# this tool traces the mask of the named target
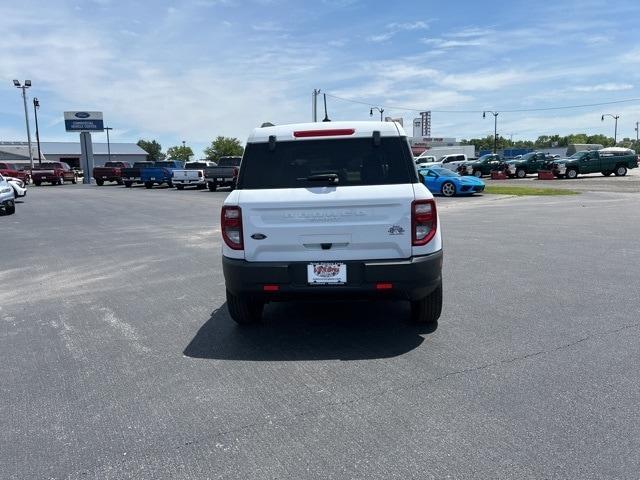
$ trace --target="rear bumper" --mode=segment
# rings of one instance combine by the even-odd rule
[[[433,254],[401,260],[381,260],[343,261],[347,266],[347,283],[343,285],[309,285],[307,281],[307,266],[309,262],[251,262],[223,257],[223,271],[227,289],[236,295],[248,295],[266,300],[276,301],[298,299],[337,298],[369,298],[373,297],[415,300],[424,298],[437,288],[441,281],[443,254],[442,250]],[[391,289],[378,290],[376,285],[381,282],[393,284]],[[264,292],[264,285],[278,285],[278,291]]]

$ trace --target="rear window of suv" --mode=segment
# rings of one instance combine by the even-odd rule
[[[292,141],[283,141],[277,142],[274,150],[269,150],[268,143],[252,143],[248,144],[243,157],[238,185],[240,189],[304,188],[323,186],[328,184],[308,179],[309,177],[328,174],[336,175],[338,179],[337,186],[383,185],[413,183],[417,182],[417,175],[406,139],[399,137],[382,137],[380,145],[375,146],[372,138]]]

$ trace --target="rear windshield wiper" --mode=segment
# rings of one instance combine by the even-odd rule
[[[310,181],[316,181],[321,182],[323,181],[336,184],[339,182],[339,176],[335,173],[325,173],[321,174],[317,174],[311,175],[307,177],[299,178],[296,180],[303,181],[303,180]]]

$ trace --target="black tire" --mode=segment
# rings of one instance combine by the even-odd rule
[[[475,170],[473,173],[473,175],[477,178],[481,178],[483,175],[481,170]]]
[[[617,166],[614,172],[615,176],[624,176],[627,174],[627,170],[626,166],[622,165],[618,165],[620,166]]]
[[[153,182],[145,182],[144,184],[145,188],[150,189],[153,187]]]
[[[41,186],[41,181],[35,181],[33,182],[35,186]]]
[[[203,184],[198,184],[197,186],[196,184],[196,189],[199,190],[201,190],[205,188],[205,185]]]
[[[124,185],[127,188],[132,188],[132,182],[126,181],[125,180]]]
[[[99,179],[96,180],[96,185],[101,186],[103,186],[104,182],[102,179],[97,180]]]
[[[602,172],[601,172],[603,176],[608,177],[614,172],[608,171],[604,171]]]
[[[442,310],[443,294],[442,284],[441,282],[431,294],[424,298],[416,301],[411,301],[411,319],[413,323],[424,325],[432,325],[437,324],[439,318],[440,318]]]
[[[454,184],[449,181],[447,181],[443,183],[441,187],[441,191],[442,195],[446,197],[450,197],[455,196],[456,192],[456,188]]]
[[[121,179],[117,179],[119,180],[116,180],[117,185],[123,185],[124,183],[125,182]]]
[[[237,296],[227,290],[226,293],[227,305],[231,318],[237,323],[241,325],[253,324],[261,322],[264,303],[259,301],[253,300],[247,297]]]
[[[173,184],[172,181],[168,181],[167,184],[167,185],[169,188],[173,188]]]
[[[176,185],[176,187],[178,190],[182,190],[184,189],[184,185]]]
[[[566,170],[565,178],[569,179],[573,179],[577,178],[578,174],[578,170],[574,168],[570,168]]]
[[[14,214],[16,209],[15,204],[16,203],[12,203],[12,204],[5,207],[5,209],[6,215],[10,215]]]
[[[210,192],[215,192],[217,189],[217,184],[214,182],[209,182],[208,184],[208,188]]]
[[[516,177],[520,179],[525,178],[526,176],[526,170],[522,169],[517,169],[516,172]]]

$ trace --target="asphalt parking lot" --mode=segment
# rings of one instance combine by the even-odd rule
[[[590,192],[568,197],[499,197],[438,199],[445,245],[444,310],[437,330],[426,331],[405,322],[409,306],[392,303],[279,304],[267,306],[265,323],[254,328],[240,328],[230,320],[225,307],[218,224],[223,192],[68,185],[32,188],[13,216],[0,217],[2,260],[0,267],[0,460],[3,478],[13,479],[396,478],[638,478],[640,467],[640,274],[640,195],[626,192]],[[591,183],[588,178],[547,184]]]

